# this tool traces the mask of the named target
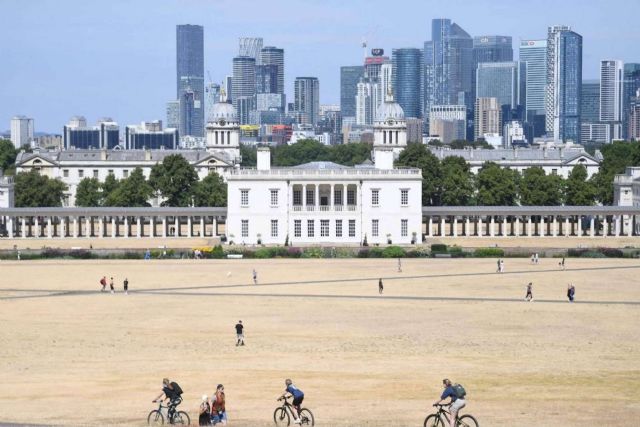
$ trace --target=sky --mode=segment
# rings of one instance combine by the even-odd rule
[[[0,130],[9,129],[11,116],[22,114],[34,118],[36,132],[61,133],[63,125],[74,115],[84,115],[92,125],[101,117],[111,117],[122,126],[158,119],[165,121],[166,102],[175,97],[175,25],[180,24],[204,25],[205,61],[205,82],[209,71],[213,82],[221,82],[231,71],[231,60],[238,52],[238,37],[262,37],[265,44],[285,48],[285,83],[288,101],[292,101],[293,83],[296,76],[317,76],[320,82],[320,103],[339,104],[340,65],[360,65],[363,61],[362,39],[367,38],[369,48],[382,47],[390,55],[392,48],[421,47],[431,34],[431,19],[450,18],[473,36],[506,35],[513,37],[515,56],[520,39],[544,39],[549,25],[565,24],[583,36],[583,79],[598,78],[600,59],[619,59],[625,62],[640,62],[640,31],[636,25],[640,12],[640,0],[411,0],[382,1],[376,0],[0,0]]]

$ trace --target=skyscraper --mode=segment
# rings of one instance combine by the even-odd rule
[[[233,59],[233,77],[232,82],[233,104],[238,114],[240,124],[249,124],[249,114],[251,103],[247,98],[253,98],[256,92],[256,69],[255,58],[250,56],[238,56]],[[243,105],[242,110],[240,106],[241,101]]]
[[[582,82],[581,107],[581,121],[584,123],[595,123],[600,121],[600,82],[597,80],[586,80]]]
[[[481,95],[476,95],[475,91],[477,86],[476,79],[476,71],[479,63],[486,63],[509,62],[513,61],[513,54],[512,37],[508,36],[490,35],[473,37],[473,42],[472,59],[473,63],[472,84],[472,99]]]
[[[502,135],[501,110],[501,106],[497,98],[491,97],[488,98],[478,97],[475,102],[474,117],[474,136],[475,140],[483,139],[487,135]]]
[[[355,118],[356,114],[356,105],[357,85],[362,77],[364,76],[364,66],[342,66],[340,72],[341,72],[340,81],[340,105],[342,117],[345,118],[351,117]]]
[[[520,44],[519,55],[520,61],[526,63],[526,77],[525,81],[526,91],[526,120],[529,124],[528,129],[531,129],[530,139],[544,135],[545,131],[545,116],[546,112],[545,107],[547,70],[547,40],[522,40]]]
[[[256,66],[256,93],[278,93],[278,69],[277,65],[273,64],[264,64]]]
[[[220,97],[221,91],[220,85],[216,83],[211,82],[205,85],[205,119],[207,122],[210,120],[209,115],[213,110],[214,105],[220,101]]]
[[[442,105],[463,104],[469,109],[473,108],[474,103],[472,99],[473,49],[473,40],[469,34],[456,23],[452,23],[450,19],[433,19],[432,24],[433,62],[433,78],[431,79],[433,103]]]
[[[259,37],[239,37],[239,47],[238,56],[246,56],[254,58],[256,62],[256,65],[260,65],[262,62],[261,57],[261,53],[263,46],[263,39]]]
[[[393,92],[395,100],[403,109],[406,117],[418,118],[422,117],[422,98],[423,54],[421,49],[415,48],[401,48],[392,50],[392,58]]]
[[[622,138],[623,91],[623,65],[622,61],[616,60],[602,60],[600,70],[600,121],[607,122],[611,125],[612,139],[618,139]]]
[[[552,83],[547,85],[553,94],[553,102],[551,110],[553,114],[553,129],[554,139],[561,141],[574,140],[572,141],[580,143],[580,118],[582,71],[582,36],[572,31],[564,30],[554,33],[553,42],[553,60],[554,70],[552,74]]]
[[[545,127],[547,132],[550,133],[554,131],[554,117],[557,106],[557,98],[555,94],[556,86],[556,80],[555,75],[556,71],[556,36],[561,32],[570,31],[572,27],[560,25],[548,27],[547,44],[547,66],[546,81],[545,104]]]
[[[636,95],[637,90],[640,89],[640,63],[628,63],[624,65],[623,99],[623,138],[629,138],[629,115],[631,111],[631,101]]]
[[[319,112],[319,80],[315,77],[296,77],[294,85],[295,111],[300,115],[303,124],[310,124],[314,126],[317,124]]]
[[[428,135],[430,134],[430,120],[429,122],[431,106],[435,105],[433,89],[434,77],[434,51],[433,47],[434,45],[432,41],[425,41],[423,47],[423,79],[422,83],[423,91],[423,125],[425,133]]]
[[[180,123],[180,102],[177,100],[167,102],[166,107],[166,124],[167,128],[172,128],[179,129]]]
[[[476,70],[476,92],[478,98],[496,98],[500,106],[508,106],[511,110],[519,106],[525,107],[526,97],[526,63],[516,61],[506,62],[479,63]]]
[[[284,108],[286,104],[284,81],[284,49],[269,46],[263,48],[261,51],[261,59],[262,65],[272,65],[277,67],[277,78],[276,89],[274,93],[282,94],[282,102],[281,111],[284,112]]]
[[[22,115],[14,116],[11,120],[11,134],[10,138],[16,149],[20,149],[23,145],[28,145],[34,137],[34,120]]]
[[[176,30],[176,62],[177,72],[176,76],[177,90],[177,98],[180,103],[187,102],[192,102],[191,106],[181,105],[180,119],[189,117],[190,123],[180,123],[180,134],[185,136],[190,135],[204,138],[204,54],[203,27],[198,25],[177,25]],[[191,133],[186,133],[187,129]]]

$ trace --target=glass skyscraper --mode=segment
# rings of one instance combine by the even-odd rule
[[[554,117],[556,113],[557,103],[557,97],[555,92],[557,84],[556,73],[556,43],[557,45],[556,37],[560,32],[572,30],[569,26],[558,25],[556,26],[548,27],[547,44],[547,72],[545,98],[545,123],[547,133],[554,133]]]
[[[624,65],[623,99],[623,114],[622,118],[623,122],[623,137],[627,140],[629,137],[629,116],[631,112],[631,100],[636,96],[636,92],[640,87],[640,63],[628,63]]]
[[[496,98],[500,106],[508,106],[509,109],[514,109],[518,106],[525,107],[526,97],[526,64],[518,61],[512,61],[509,62],[479,63],[476,72],[476,88],[477,98]]]
[[[364,66],[342,66],[340,72],[340,103],[341,113],[343,118],[352,117],[356,117],[356,105],[357,85],[362,77],[364,76]]]
[[[582,70],[582,36],[572,31],[558,31],[554,37],[554,54],[553,91],[554,96],[553,111],[553,123],[554,139],[561,141],[571,140],[580,144],[580,129]]]
[[[449,19],[433,19],[432,24],[433,64],[433,76],[431,80],[433,99],[434,103],[440,105],[463,104],[469,109],[473,108],[474,103],[472,99],[473,50],[473,40],[469,34],[458,25],[454,23]]]
[[[272,46],[268,46],[261,49],[261,57],[262,65],[269,66],[277,66],[277,78],[275,90],[273,93],[281,94],[282,103],[281,110],[283,113],[286,104],[284,80],[284,49],[278,48]]]
[[[597,80],[586,80],[582,83],[581,106],[581,121],[584,123],[595,123],[600,121],[600,82]]]
[[[476,79],[476,71],[479,63],[485,63],[508,62],[513,61],[513,54],[512,37],[508,36],[490,35],[473,37],[473,46],[472,57],[473,64],[472,83],[473,99],[480,96],[475,93],[477,84]]]
[[[252,103],[246,98],[254,98],[256,91],[256,62],[254,57],[246,56],[233,57],[233,75],[232,82],[233,104],[237,111],[240,124],[249,124],[249,113]],[[241,101],[243,109],[240,108]]]
[[[297,77],[294,84],[295,111],[301,116],[303,124],[310,124],[315,126],[318,122],[319,108],[319,80],[315,77]],[[355,102],[355,95],[354,97],[354,104]]]
[[[544,135],[545,131],[545,103],[547,80],[547,40],[522,40],[520,44],[519,53],[519,59],[526,64],[526,76],[525,80],[526,90],[526,121],[529,123],[531,131],[530,139]]]
[[[200,137],[204,137],[204,54],[203,27],[196,25],[177,25],[176,30],[176,67],[177,99],[180,103],[180,134]],[[191,102],[191,106],[181,105],[185,102]],[[183,120],[188,117],[189,122],[184,124]]]
[[[393,92],[395,100],[403,109],[406,118],[418,118],[422,117],[422,101],[423,97],[422,88],[423,64],[423,53],[421,49],[415,48],[400,48],[392,50],[392,60]]]

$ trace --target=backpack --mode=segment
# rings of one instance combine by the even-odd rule
[[[179,385],[175,382],[171,382],[171,386],[173,387],[173,391],[179,396],[183,394],[183,391]]]
[[[454,384],[453,387],[455,394],[456,392],[456,397],[459,399],[464,399],[466,395],[466,392],[464,388],[461,384]]]

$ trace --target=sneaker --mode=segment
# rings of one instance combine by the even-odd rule
[[[295,420],[294,419],[294,424],[301,424],[301,420],[299,419]]]
[[[243,342],[239,345],[243,346],[246,344]]]

